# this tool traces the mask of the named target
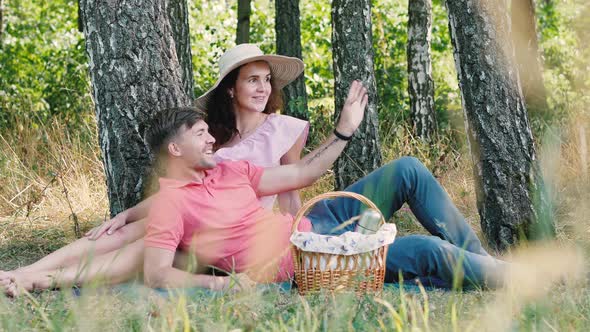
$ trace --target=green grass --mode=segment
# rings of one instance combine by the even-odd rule
[[[82,296],[74,296],[71,291],[45,292],[12,300],[0,297],[0,325],[3,330],[11,331],[24,330],[166,330],[197,330],[230,331],[234,330],[281,331],[400,330],[436,331],[447,330],[457,331],[480,330],[538,330],[542,331],[587,330],[590,326],[590,289],[559,285],[549,290],[542,297],[525,301],[520,299],[498,302],[505,293],[484,291],[460,292],[429,291],[423,292],[389,289],[376,296],[357,297],[351,294],[321,294],[302,297],[298,295],[275,290],[258,290],[253,292],[221,295],[212,295],[206,292],[174,293],[165,297],[140,285],[123,289],[111,289],[88,287],[82,290]]]

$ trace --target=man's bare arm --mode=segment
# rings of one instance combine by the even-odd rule
[[[148,287],[156,288],[200,287],[216,290],[225,290],[229,288],[231,284],[232,278],[237,278],[237,283],[243,288],[250,288],[256,284],[244,274],[239,274],[235,277],[229,276],[225,277],[199,274],[194,274],[172,267],[175,252],[169,250],[151,247],[146,247],[144,255],[144,281]]]

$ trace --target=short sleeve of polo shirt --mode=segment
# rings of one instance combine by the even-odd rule
[[[184,234],[184,225],[181,211],[170,194],[165,189],[157,194],[150,208],[147,219],[146,234],[144,241],[145,247],[152,247],[164,249],[172,251],[176,250]]]
[[[238,161],[234,162],[228,162],[231,166],[244,172],[248,178],[254,190],[258,193],[258,188],[260,181],[265,169],[264,167],[257,166],[253,164],[248,161]]]

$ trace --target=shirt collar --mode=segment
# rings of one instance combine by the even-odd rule
[[[184,180],[180,180],[169,178],[160,177],[159,180],[159,184],[161,188],[179,188],[187,186],[190,184],[196,184],[200,185],[201,183],[196,181]]]
[[[185,187],[191,185],[201,185],[209,180],[210,176],[214,173],[217,167],[213,168],[215,169],[205,170],[205,176],[202,181],[192,180],[180,180],[171,178],[161,177],[159,178],[159,182],[160,188],[164,187],[169,188],[180,188]]]

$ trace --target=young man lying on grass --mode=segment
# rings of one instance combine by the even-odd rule
[[[288,280],[293,273],[292,257],[288,249],[293,217],[264,210],[257,197],[298,189],[311,185],[331,166],[362,121],[367,101],[366,89],[356,81],[352,84],[334,133],[320,146],[297,163],[264,169],[244,161],[216,163],[212,157],[214,140],[210,134],[202,112],[192,108],[174,108],[159,112],[152,121],[146,137],[162,171],[159,192],[149,201],[146,236],[131,250],[106,257],[97,257],[87,265],[90,273],[74,273],[69,270],[32,273],[0,272],[0,285],[8,295],[17,295],[21,289],[32,290],[84,282],[101,271],[93,265],[109,266],[108,281],[114,283],[125,281],[143,266],[144,282],[151,287],[205,287],[219,290],[229,288],[231,278],[192,273],[175,267],[174,260],[178,248],[194,254],[199,266],[210,265],[222,270],[237,272],[242,284]],[[495,287],[502,283],[506,265],[486,253],[477,237],[431,173],[416,158],[404,157],[381,167],[346,189],[366,196],[378,206],[387,221],[407,201],[419,221],[433,236],[413,235],[399,237],[388,249],[386,282],[395,282],[400,275],[405,279],[418,279],[428,285],[452,288],[454,277],[468,285]],[[340,198],[318,203],[299,225],[299,230],[327,234],[339,234],[352,229],[355,225],[338,228],[340,224],[360,213],[361,203],[355,200]]]

